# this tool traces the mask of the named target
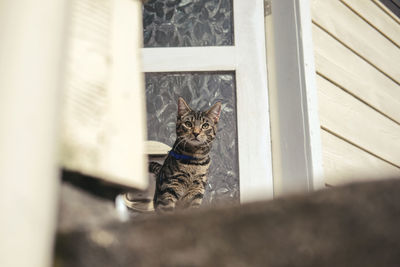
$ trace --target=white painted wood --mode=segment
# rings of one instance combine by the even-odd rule
[[[323,159],[324,169],[327,184],[334,186],[340,185],[352,182],[356,182],[396,178],[400,177],[400,169],[379,159],[372,155],[337,137],[326,131],[322,130]]]
[[[356,12],[360,16],[364,19],[379,31],[386,37],[396,44],[400,48],[400,24],[394,20],[389,16],[380,8],[372,1],[348,0],[341,0],[343,2]]]
[[[64,122],[62,163],[65,168],[128,186],[144,189],[147,185],[144,151],[145,130],[144,83],[142,75],[140,47],[142,43],[141,1],[137,0],[106,0],[96,1],[95,5],[92,0],[76,0],[74,4],[72,25],[70,34],[71,46],[68,65],[68,79],[64,107]]]
[[[161,48],[142,48],[143,62],[143,72],[163,72],[206,71],[230,71],[236,69],[236,54],[235,47],[217,47],[203,47]]]
[[[246,1],[238,0],[234,0],[234,21],[236,54],[237,108],[238,132],[239,167],[240,175],[240,195],[241,203],[265,199],[269,199],[273,197],[273,186],[272,167],[269,112],[267,75],[266,63],[265,46],[263,2],[262,0],[253,1],[251,5]]]
[[[58,170],[58,137],[60,117],[60,93],[62,86],[62,65],[64,58],[66,20],[69,8],[67,0],[44,0],[40,2],[23,0],[17,1],[0,1],[0,145],[0,211],[1,217],[0,238],[0,266],[26,267],[24,266],[43,267],[52,266],[53,246],[56,225],[59,175]]]
[[[283,152],[280,145],[282,141],[279,124],[280,120],[280,114],[278,108],[279,99],[277,81],[277,72],[276,65],[278,60],[276,56],[276,50],[275,46],[280,44],[276,44],[274,28],[277,27],[274,23],[274,16],[272,16],[272,5],[271,1],[265,1],[265,5],[269,6],[267,12],[265,12],[265,21],[266,51],[268,74],[268,88],[270,108],[271,136],[272,161],[273,167],[274,196],[281,194],[283,185],[282,184],[282,170],[283,172],[282,164]]]
[[[395,121],[400,123],[400,86],[372,66],[318,27],[314,25],[313,31],[315,58],[317,71],[329,79],[347,90],[347,91],[356,96]]]
[[[400,165],[400,125],[387,118],[356,99],[320,76],[317,76],[318,89],[319,93],[319,104],[321,124],[323,127],[340,136],[344,139],[385,160],[399,167]]]
[[[105,123],[105,118],[109,103],[108,92],[108,82],[111,65],[111,21],[112,17],[111,0],[105,0],[97,1],[95,5],[93,0],[72,0],[71,21],[68,33],[69,45],[66,67],[67,77],[63,100],[62,144],[61,163],[64,168],[89,175],[102,177],[100,164],[103,142],[102,136]]]
[[[271,112],[271,121],[274,171],[275,195],[282,195],[297,192],[304,192],[324,187],[322,164],[320,133],[319,126],[317,96],[315,82],[315,71],[313,57],[311,33],[311,21],[308,1],[282,1],[274,0],[272,4],[272,14],[266,17],[267,45]]]
[[[146,134],[146,116],[144,83],[144,79],[141,69],[142,65],[140,49],[142,45],[142,2],[138,0],[113,0],[112,40],[111,47],[111,53],[113,57],[110,82],[109,86],[110,90],[110,108],[107,114],[107,125],[105,129],[104,137],[108,143],[105,147],[103,163],[105,173],[109,173],[109,177],[113,177],[113,181],[123,184],[142,189],[146,188],[148,183],[147,174],[147,161],[144,155]]]
[[[299,65],[299,69],[303,79],[301,86],[303,92],[301,101],[305,110],[304,113],[304,123],[306,139],[305,152],[307,156],[307,166],[312,185],[312,189],[315,190],[321,189],[325,187],[323,166],[322,161],[322,152],[320,130],[320,124],[318,112],[318,97],[315,72],[316,74],[314,55],[312,33],[312,27],[310,3],[309,1],[299,0],[296,3],[296,15],[299,38],[298,47],[300,59]]]
[[[312,0],[312,20],[344,43],[393,79],[400,84],[400,49],[369,25],[342,3],[336,0]]]
[[[273,195],[273,187],[269,122],[268,89],[266,76],[267,72],[265,60],[265,46],[263,10],[263,0],[255,0],[251,5],[241,0],[234,0],[234,16],[235,46],[213,47],[167,48],[143,48],[142,50],[145,72],[205,71],[224,71],[228,70],[235,71],[237,84],[237,111],[240,182],[240,197],[242,203],[264,199],[271,199]]]

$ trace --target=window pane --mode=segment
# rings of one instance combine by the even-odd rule
[[[144,41],[144,47],[177,47],[200,46],[222,46],[233,45],[233,13],[232,0],[151,0],[144,4],[143,13]]]
[[[211,73],[197,72],[195,73],[146,73],[146,80],[147,115],[148,135],[148,139],[162,142],[170,146],[172,146],[176,138],[176,130],[177,102],[178,96],[182,96],[187,102],[191,108],[199,110],[206,110],[210,107],[217,101],[222,101],[222,111],[220,121],[218,127],[217,137],[213,144],[211,155],[212,161],[209,172],[209,185],[207,185],[204,204],[239,203],[239,179],[238,164],[237,141],[237,126],[236,113],[235,78],[234,73]]]

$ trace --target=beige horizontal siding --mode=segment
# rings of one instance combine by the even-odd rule
[[[386,15],[385,11],[378,7],[373,1],[367,0],[340,0],[347,6],[356,13],[371,26],[381,33],[384,36],[391,41],[398,47],[400,47],[400,24],[392,18]]]
[[[395,165],[400,167],[400,125],[380,114],[352,96],[325,79],[318,75],[317,80],[318,93],[320,117],[321,125],[352,143],[363,148],[373,154]]]
[[[329,131],[321,130],[321,137],[323,148],[323,162],[324,172],[326,177],[325,181],[327,185],[335,186],[351,182],[378,180],[384,178],[400,177],[400,169],[379,159],[372,155],[358,148],[328,132]]]
[[[354,181],[389,178],[395,176],[400,177],[400,37],[400,23],[387,10],[374,0],[312,0],[313,35],[316,66],[322,141],[323,159],[326,183],[330,185],[336,185]]]
[[[367,23],[359,16],[344,4],[338,0],[312,0],[312,16],[313,22],[323,28],[338,40],[368,61],[378,69],[400,84],[400,50],[395,45]]]
[[[400,86],[394,82],[371,65],[338,42],[323,30],[315,25],[313,25],[313,34],[314,46],[316,69],[320,74],[339,85],[345,90],[364,101],[369,105],[400,124]]]
[[[376,5],[390,17],[399,24],[400,24],[400,18],[398,17],[382,3],[381,4],[380,0],[370,0]]]

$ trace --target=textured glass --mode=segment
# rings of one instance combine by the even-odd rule
[[[176,130],[177,102],[178,96],[182,96],[193,110],[206,110],[212,106],[216,101],[222,101],[222,109],[220,121],[218,127],[217,137],[214,141],[211,153],[212,161],[209,172],[209,184],[207,185],[204,204],[208,205],[232,203],[239,203],[239,180],[238,165],[236,112],[235,77],[233,73],[202,73],[146,73],[146,80],[147,117],[148,133],[148,139],[162,142],[170,146],[172,146],[176,138]]]
[[[232,0],[150,0],[144,5],[143,12],[144,42],[144,47],[176,47],[199,46],[216,46],[233,45],[233,13]]]

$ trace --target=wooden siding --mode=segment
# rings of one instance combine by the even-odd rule
[[[323,148],[323,165],[325,174],[327,178],[327,184],[334,186],[346,183],[350,181],[360,181],[373,180],[378,177],[377,170],[381,173],[383,173],[385,178],[398,177],[400,176],[400,169],[392,165],[357,147],[325,130],[321,130],[321,136]]]
[[[400,177],[400,23],[390,12],[374,0],[312,0],[312,7],[313,37],[316,67],[323,155],[323,163],[325,171],[325,183],[331,185],[337,185],[353,181],[387,178],[396,176]]]

